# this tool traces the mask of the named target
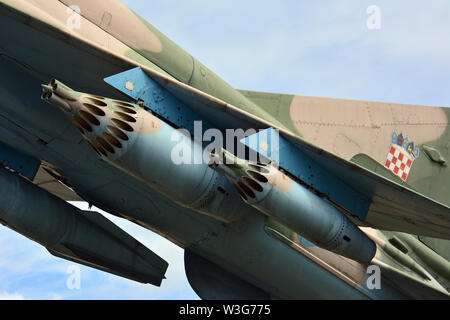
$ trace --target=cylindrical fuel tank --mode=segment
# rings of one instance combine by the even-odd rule
[[[168,264],[162,259],[100,214],[95,212],[84,212],[40,188],[23,178],[5,169],[0,168],[0,223],[44,246],[53,254],[59,257],[143,283],[149,283],[159,286],[164,278]]]

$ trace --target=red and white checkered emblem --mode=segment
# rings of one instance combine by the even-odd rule
[[[412,166],[414,162],[414,160],[403,147],[396,145],[392,145],[386,161],[385,167],[399,177],[404,181],[406,181],[410,172]]]

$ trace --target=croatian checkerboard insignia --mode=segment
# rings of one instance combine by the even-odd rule
[[[387,158],[385,166],[388,169],[404,181],[406,181],[415,160],[419,157],[420,153],[419,149],[415,147],[414,142],[410,142],[408,138],[404,137],[402,133],[398,134],[394,131],[392,138],[392,144],[389,152]]]

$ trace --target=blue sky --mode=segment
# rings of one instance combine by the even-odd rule
[[[388,0],[382,1],[350,0],[322,0],[318,1],[292,0],[269,1],[263,0],[214,0],[166,0],[162,1],[126,0],[124,2],[186,50],[235,87],[242,89],[322,96],[445,106],[450,106],[450,2],[446,0],[421,1],[417,0]],[[111,217],[119,225],[169,262],[168,278],[160,289],[142,285],[81,266],[81,290],[69,290],[66,285],[70,263],[50,256],[44,248],[0,226],[0,298],[25,299],[193,299],[197,298],[187,282],[184,271],[182,250],[156,235],[130,223]],[[367,7],[377,5],[381,10],[381,30],[367,29]]]

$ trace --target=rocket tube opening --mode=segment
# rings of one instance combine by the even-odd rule
[[[119,106],[114,106],[123,112],[134,115],[138,114],[137,113],[137,112],[129,107]]]
[[[79,113],[83,119],[84,119],[90,123],[91,124],[95,126],[100,126],[100,122],[99,121],[96,117],[89,113],[85,111],[81,110],[80,109]]]
[[[252,199],[255,199],[256,197],[255,193],[246,185],[241,181],[240,182],[239,180],[238,185],[247,196]]]
[[[269,174],[270,172],[269,170],[265,168],[258,165],[253,164],[249,164],[249,167],[258,172],[264,174]]]
[[[101,100],[105,100],[105,98],[100,96],[90,94],[92,95],[89,95],[93,98]]]
[[[79,132],[83,135],[85,135],[85,131],[84,130],[76,121],[72,120],[72,123]]]
[[[248,201],[248,198],[243,191],[238,185],[234,184],[233,185],[240,195],[245,201]]]
[[[88,143],[95,152],[100,156],[101,156],[101,154],[93,144],[88,140],[87,141]]]
[[[254,180],[247,177],[244,177],[242,178],[246,185],[250,186],[252,189],[260,193],[264,191],[264,190],[261,185],[260,185],[255,181]]]
[[[84,119],[77,115],[76,114],[73,118],[74,121],[84,129],[89,132],[93,132],[93,128],[89,125],[89,123],[84,120]]]
[[[53,92],[48,92],[42,97],[46,100],[45,101],[57,107],[66,113],[71,113],[72,111],[72,107],[66,102],[65,98],[63,98],[59,96]]]
[[[107,157],[108,156],[106,152],[103,148],[101,144],[96,140],[95,140],[91,141],[91,142],[95,148],[96,149],[100,152],[100,154],[104,156],[105,157]]]
[[[130,108],[134,108],[134,106],[128,103],[120,101],[113,101],[113,102],[122,106]]]
[[[97,137],[97,141],[101,144],[102,147],[112,154],[115,154],[115,151],[113,147],[107,142],[102,138],[101,137]]]
[[[115,111],[114,114],[123,120],[131,123],[136,123],[137,121],[136,119],[129,115],[122,112]]]
[[[43,92],[41,98],[41,99],[45,101],[49,99],[51,96],[51,92]]]
[[[132,127],[125,122],[121,120],[114,118],[111,121],[119,128],[129,132],[133,132],[135,130]]]
[[[106,132],[102,132],[102,136],[111,144],[116,147],[120,149],[123,147],[121,143],[114,137],[110,134]]]
[[[73,90],[61,83],[54,79],[52,79],[50,83],[50,87],[51,87],[54,94],[66,100],[71,101],[76,101],[76,98],[72,95],[73,91]]]
[[[254,171],[250,170],[248,170],[247,173],[248,174],[253,178],[262,183],[268,183],[268,179],[264,176]]]

